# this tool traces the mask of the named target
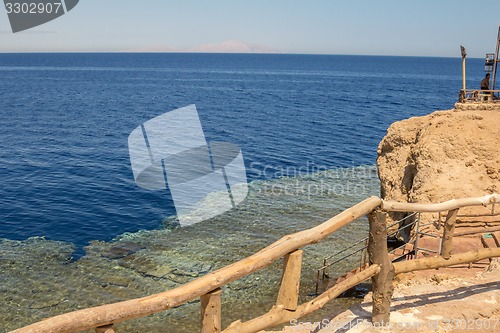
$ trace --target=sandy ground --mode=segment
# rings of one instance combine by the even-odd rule
[[[500,260],[495,258],[491,264],[488,260],[470,266],[461,266],[403,274],[399,275],[395,281],[395,290],[392,298],[390,324],[386,327],[375,327],[370,323],[371,311],[371,293],[366,296],[361,304],[357,305],[333,318],[326,315],[323,321],[315,323],[307,323],[297,320],[280,332],[292,333],[333,333],[402,332],[408,333],[425,332],[500,332]],[[479,239],[470,239],[462,242],[464,251]]]

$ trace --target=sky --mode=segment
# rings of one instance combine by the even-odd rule
[[[232,41],[259,46],[284,53],[315,54],[347,54],[460,57],[459,45],[465,45],[469,57],[483,58],[486,52],[494,52],[500,18],[500,1],[481,2],[456,0],[240,0],[80,0],[79,4],[68,13],[54,20],[23,32],[12,33],[5,8],[0,8],[0,52],[110,52],[164,50],[191,50],[206,44],[217,44]]]

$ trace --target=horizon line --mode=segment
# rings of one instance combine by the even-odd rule
[[[277,56],[282,55],[325,56],[350,56],[395,57],[407,57],[430,58],[461,58],[461,55],[454,56],[432,55],[405,55],[383,54],[362,54],[340,53],[301,53],[275,52],[207,52],[185,51],[0,51],[0,54],[181,54],[193,54],[206,55],[210,54],[215,55],[266,55]],[[467,57],[467,59],[484,59],[477,57]]]

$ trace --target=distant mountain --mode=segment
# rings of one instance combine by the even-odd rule
[[[249,44],[239,41],[231,40],[219,43],[207,44],[199,46],[185,49],[181,49],[164,45],[159,45],[126,50],[128,52],[176,52],[199,53],[281,53],[281,52],[273,48],[262,45]]]
[[[167,52],[184,52],[183,50],[165,45],[153,45],[155,46],[151,46],[139,48],[129,49],[123,50],[123,52],[160,52],[158,53]]]
[[[231,40],[220,43],[214,44],[207,44],[203,45],[193,48],[186,50],[189,52],[215,53],[281,53],[273,48],[261,45],[255,45],[247,44],[243,42],[234,40]]]

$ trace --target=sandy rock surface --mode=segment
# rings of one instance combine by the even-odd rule
[[[381,187],[381,195],[383,199],[407,202],[435,203],[458,198],[481,196],[500,192],[500,112],[496,111],[438,111],[426,116],[412,118],[394,123],[389,128],[386,135],[379,145],[377,162]],[[461,212],[473,215],[487,213],[483,207],[462,210]],[[472,226],[476,221],[461,219],[462,226]],[[400,213],[391,214],[392,220],[399,220],[404,216]],[[426,217],[429,221],[437,218],[436,213]],[[500,221],[490,220],[492,225]]]
[[[379,156],[377,160],[383,198],[412,202],[438,202],[460,197],[479,196],[500,191],[500,113],[495,111],[437,111],[427,116],[411,118],[390,125],[386,136],[379,145],[378,152]]]

